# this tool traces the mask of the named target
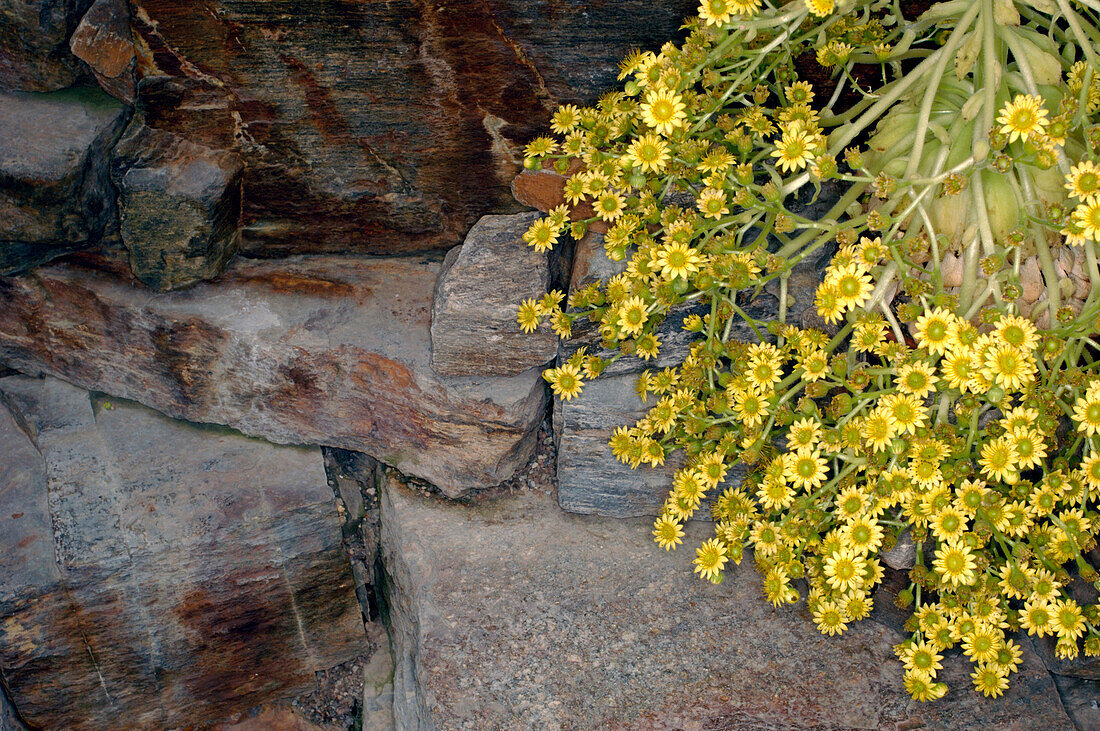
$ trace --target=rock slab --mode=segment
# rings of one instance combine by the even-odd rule
[[[114,97],[125,103],[133,103],[135,90],[133,76],[135,54],[130,25],[130,13],[126,0],[95,0],[76,28],[68,43],[74,56],[87,63],[102,88]]]
[[[0,93],[0,275],[17,273],[61,255],[98,242],[115,222],[114,192],[108,176],[108,153],[125,124],[126,108],[98,89],[70,89],[49,94]]]
[[[69,51],[68,40],[93,0],[5,0],[0,6],[0,91],[52,91],[70,86],[82,76],[81,63]]]
[[[505,480],[529,458],[546,403],[546,390],[537,368],[514,377],[440,378],[430,368],[430,306],[440,262],[411,257],[380,259],[335,256],[293,257],[277,261],[239,260],[216,281],[177,292],[157,294],[129,280],[124,263],[83,254],[77,261],[40,268],[33,277],[0,277],[0,360],[27,374],[49,373],[81,386],[144,403],[175,418],[225,425],[278,443],[327,445],[363,452],[437,486],[449,495]]]
[[[168,132],[153,130],[135,119],[112,153],[112,177],[119,192],[118,197],[121,237],[130,254],[130,268],[136,277],[151,287],[161,291],[184,288],[221,273],[238,248],[241,193],[242,163],[236,154],[195,144]]]
[[[954,689],[937,704],[918,704],[907,698],[891,648],[903,635],[869,620],[832,639],[817,632],[802,604],[776,611],[765,601],[749,561],[729,573],[720,587],[692,578],[688,551],[665,553],[651,542],[649,521],[604,519],[563,513],[547,493],[524,493],[464,507],[412,492],[391,476],[382,493],[383,556],[388,576],[396,655],[394,720],[403,729],[611,728],[615,729],[908,728],[1073,728],[1047,671],[1029,649],[1007,695],[990,702],[971,692],[964,657],[949,657],[944,671]],[[706,532],[701,524],[688,525],[688,545],[697,544]]]
[[[303,691],[314,684],[314,674],[362,653],[366,640],[347,559],[340,540],[340,523],[318,448],[279,447],[223,429],[180,423],[139,405],[91,394],[57,379],[0,378],[0,461],[6,466],[0,484],[0,668],[15,707],[31,726],[46,728],[111,728],[124,718],[131,728],[168,728],[218,718],[273,697]]]
[[[500,375],[511,376],[546,364],[556,356],[558,338],[546,326],[533,333],[523,333],[515,318],[520,302],[528,298],[540,298],[551,286],[549,254],[537,252],[522,240],[522,235],[539,216],[536,212],[482,217],[468,233],[463,244],[449,251],[435,291],[432,308],[432,369],[444,376]]]

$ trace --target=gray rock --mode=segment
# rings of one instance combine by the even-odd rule
[[[51,91],[70,86],[82,76],[81,63],[69,52],[68,39],[93,0],[5,0],[0,6],[0,90]]]
[[[515,317],[522,299],[541,297],[550,287],[549,255],[528,247],[521,237],[533,221],[540,217],[538,213],[523,213],[507,216],[484,216],[473,226],[462,245],[448,252],[436,289],[432,309],[432,369],[444,376],[498,375],[511,376],[546,364],[556,356],[558,339],[547,325],[530,334],[522,332]]]
[[[194,144],[171,133],[151,129],[135,119],[112,154],[112,177],[117,187],[122,241],[130,253],[130,266],[135,276],[149,286],[162,291],[184,288],[221,274],[238,248],[242,166],[237,154]]]
[[[1073,659],[1059,658],[1056,653],[1056,638],[1048,635],[1046,638],[1032,638],[1033,644],[1049,670],[1058,675],[1100,681],[1100,657],[1089,657],[1082,653]],[[1100,599],[1097,589],[1089,583],[1079,578],[1074,571],[1074,577],[1065,590],[1068,595],[1082,607],[1097,604]],[[1097,556],[1090,554],[1089,558],[1095,563]]]
[[[891,568],[901,571],[907,571],[915,566],[916,545],[912,538],[910,530],[906,529],[898,537],[896,544],[888,551],[881,553],[883,561]]]
[[[178,292],[154,293],[129,281],[124,263],[84,254],[76,261],[40,268],[33,277],[0,278],[0,361],[28,374],[49,373],[86,388],[136,400],[178,419],[226,425],[279,443],[328,445],[362,452],[436,485],[450,496],[507,479],[530,457],[546,403],[546,388],[537,368],[513,377],[440,378],[430,369],[430,302],[440,263],[413,257],[369,259],[351,256],[293,257],[276,261],[238,260],[216,281]]]
[[[14,709],[8,700],[2,686],[0,686],[0,731],[26,731],[26,726],[22,723]]]
[[[367,630],[376,648],[363,668],[362,729],[373,731],[391,731],[395,728],[393,695],[394,665],[391,643],[384,627],[379,623],[369,623]]]
[[[130,13],[126,0],[95,0],[76,28],[69,40],[70,49],[75,56],[87,64],[102,88],[117,99],[126,103],[133,103],[135,91],[133,73],[135,54],[133,41],[130,29]]]
[[[312,687],[314,674],[362,653],[366,642],[331,490],[326,484],[319,448],[279,447],[222,429],[176,422],[139,405],[91,394],[61,381],[14,376],[0,379],[0,460],[7,468],[0,479],[0,662],[13,704],[31,725],[44,728],[110,728],[124,718],[131,728],[167,728],[221,717],[268,699]]]
[[[1063,705],[1079,731],[1086,731],[1100,728],[1100,681],[1054,675],[1053,678],[1060,694]]]
[[[99,89],[72,89],[48,94],[0,93],[0,274],[17,273],[74,250],[97,243],[115,220],[114,192],[108,176],[107,154],[125,123],[126,109]]]
[[[890,648],[904,636],[872,621],[855,624],[842,637],[828,638],[817,632],[803,604],[774,610],[763,597],[749,557],[718,586],[691,577],[691,548],[667,554],[652,543],[649,520],[611,520],[563,513],[548,495],[526,493],[464,506],[412,492],[393,478],[382,489],[383,550],[393,622],[396,662],[394,711],[398,729],[622,728],[912,728],[963,729],[1019,726],[1072,729],[1048,673],[1029,649],[1007,695],[992,703],[970,690],[969,666],[961,656],[947,659],[944,671],[954,690],[935,705],[910,702],[901,683],[902,668]],[[707,534],[704,524],[688,525],[687,546],[696,545]]]

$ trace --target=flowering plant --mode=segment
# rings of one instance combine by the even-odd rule
[[[1100,607],[1070,596],[1071,586],[1100,582],[1095,566],[1100,488],[1100,277],[1096,254],[1100,231],[1100,57],[1100,1],[1089,0],[953,0],[933,4],[883,0],[703,0],[682,44],[630,55],[621,65],[622,90],[606,94],[593,109],[562,105],[552,117],[553,133],[527,145],[526,165],[565,174],[562,204],[531,226],[524,239],[540,251],[552,248],[566,231],[579,240],[595,224],[605,229],[604,248],[625,269],[605,281],[521,303],[517,321],[529,332],[545,321],[564,339],[580,318],[597,325],[603,352],[580,350],[544,374],[557,396],[572,400],[617,357],[655,358],[661,347],[657,326],[674,308],[701,303],[706,314],[685,316],[682,327],[698,335],[682,364],[641,374],[638,392],[656,400],[643,419],[614,431],[609,446],[629,466],[658,465],[678,449],[685,456],[652,533],[666,550],[681,544],[684,525],[710,496],[715,535],[696,549],[695,572],[716,583],[749,547],[773,605],[795,603],[804,584],[808,608],[821,631],[834,636],[871,612],[883,554],[903,538],[916,544],[909,586],[896,601],[912,611],[906,640],[896,647],[908,692],[919,701],[940,698],[948,689],[936,678],[946,649],[958,646],[973,663],[973,686],[987,696],[999,696],[1022,658],[1013,630],[1055,637],[1059,657],[1100,656]],[[837,249],[813,298],[820,328],[789,322],[788,280],[795,265],[834,242]],[[818,192],[829,179],[843,191],[825,215],[806,217],[792,204],[798,191]],[[745,305],[771,281],[780,283],[774,319],[753,318]],[[738,461],[750,469],[740,484],[727,484],[727,470]],[[752,329],[753,343],[732,337],[735,321]]]

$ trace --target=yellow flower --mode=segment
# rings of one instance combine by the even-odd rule
[[[523,300],[517,314],[517,321],[522,331],[528,333],[535,331],[540,323],[539,307],[536,300],[531,298]]]
[[[617,322],[618,326],[622,332],[628,335],[636,335],[641,331],[648,319],[648,312],[645,302],[639,296],[625,298],[620,304],[618,310],[619,314]]]
[[[1003,637],[1001,631],[983,622],[978,622],[971,632],[967,633],[962,640],[962,647],[965,654],[974,662],[988,663],[995,660]]]
[[[1042,460],[1047,456],[1046,444],[1041,434],[1037,430],[1026,428],[1016,428],[1006,435],[1009,442],[1013,447],[1017,455],[1019,469],[1025,469],[1042,464]]]
[[[1065,186],[1071,196],[1075,197],[1084,202],[1093,202],[1100,194],[1100,167],[1091,161],[1086,160],[1072,167],[1066,178]]]
[[[835,286],[827,283],[822,283],[817,289],[815,293],[815,304],[818,313],[827,323],[832,324],[838,322],[844,314],[845,310]]]
[[[645,101],[641,106],[642,117],[644,122],[659,134],[667,136],[677,128],[682,126],[686,117],[684,104],[680,96],[671,90],[659,89],[648,93]]]
[[[621,216],[625,208],[625,201],[622,195],[615,191],[611,190],[607,190],[599,195],[593,206],[595,214],[602,220],[610,222],[615,220]]]
[[[1100,197],[1096,197],[1089,202],[1083,203],[1076,207],[1073,214],[1073,222],[1078,227],[1081,236],[1094,241],[1100,240]]]
[[[816,348],[805,354],[799,357],[799,365],[803,370],[803,380],[811,382],[818,381],[824,378],[828,374],[829,370],[828,358],[824,350]]]
[[[862,322],[855,325],[853,335],[853,345],[856,352],[873,353],[886,341],[886,324],[880,320],[873,322]]]
[[[896,424],[899,433],[915,433],[917,429],[927,425],[927,410],[918,398],[908,394],[894,393],[880,399],[878,408],[882,409],[890,415]]]
[[[1090,437],[1100,432],[1100,394],[1090,389],[1086,394],[1078,398],[1075,403],[1073,417],[1078,424],[1078,429]]]
[[[949,387],[965,392],[968,388],[973,375],[974,366],[971,351],[967,350],[951,350],[940,362],[941,377],[946,381]]]
[[[872,452],[878,452],[885,451],[892,439],[900,433],[896,422],[890,413],[877,407],[861,421],[861,435],[866,446],[870,448]]]
[[[532,224],[522,237],[525,242],[539,252],[549,251],[557,241],[560,234],[560,229],[554,227],[550,221],[546,218],[540,218]]]
[[[935,679],[938,670],[943,668],[941,661],[943,657],[935,646],[922,640],[918,642],[912,642],[905,647],[901,659],[908,672],[918,673],[929,679]]]
[[[949,584],[954,587],[973,585],[975,578],[976,563],[970,549],[966,544],[958,543],[948,543],[935,551],[934,567],[945,585]]]
[[[768,510],[781,510],[790,506],[794,499],[795,494],[793,488],[784,481],[769,479],[765,479],[756,494],[761,504]]]
[[[574,105],[570,104],[560,105],[556,112],[552,115],[550,127],[552,131],[563,135],[571,133],[581,121],[580,110]]]
[[[922,398],[935,389],[935,370],[932,365],[924,361],[916,361],[899,367],[896,379],[897,388],[900,392],[912,395],[917,398]]]
[[[753,390],[763,395],[769,394],[774,390],[774,386],[781,380],[780,359],[770,357],[754,358],[750,361],[749,368],[745,375]]]
[[[638,338],[635,343],[635,351],[637,355],[645,360],[656,357],[659,353],[660,343],[656,336],[650,333],[646,333]]]
[[[796,450],[801,449],[809,450],[814,448],[820,439],[821,435],[820,422],[815,419],[809,418],[804,418],[794,422],[789,428],[787,437],[789,445]]]
[[[1018,456],[1010,441],[1002,437],[988,441],[982,446],[979,461],[982,473],[995,480],[1001,480],[1007,482],[1014,482],[1019,460]]]
[[[813,14],[820,17],[828,15],[835,9],[835,0],[805,0],[805,4],[808,10]]]
[[[818,487],[825,481],[827,473],[826,460],[820,456],[820,452],[805,450],[800,450],[792,453],[788,453],[785,474],[794,485],[803,489],[813,489]]]
[[[654,268],[659,270],[664,278],[670,281],[678,277],[686,278],[691,274],[699,271],[699,266],[704,263],[703,258],[699,256],[697,250],[684,243],[674,242],[663,245],[659,250],[653,264]]]
[[[947,685],[941,682],[935,682],[919,672],[909,671],[904,674],[904,687],[914,700],[923,701],[937,700],[945,695],[948,689]]]
[[[633,141],[627,151],[626,158],[645,172],[659,173],[663,170],[669,160],[668,148],[666,143],[657,135],[650,133],[646,133]]]
[[[732,13],[735,12],[733,7],[734,3],[729,0],[702,0],[699,9],[699,16],[708,25],[722,25],[726,24],[730,21]]]
[[[842,529],[841,534],[845,541],[858,552],[865,555],[879,549],[882,543],[884,533],[877,519],[867,516],[862,516],[851,520]]]
[[[967,517],[956,507],[948,505],[932,518],[931,525],[936,536],[940,541],[950,542],[959,540],[967,528]]]
[[[835,290],[839,304],[845,309],[853,309],[863,306],[869,297],[873,289],[873,282],[871,277],[863,267],[855,262],[842,267],[831,269],[826,276],[826,280]]]
[[[778,158],[777,166],[781,171],[786,172],[801,170],[815,157],[815,151],[811,144],[812,140],[800,126],[795,126],[792,130],[786,131],[776,143],[776,149],[771,153],[771,157]]]
[[[667,551],[675,548],[678,544],[682,543],[682,539],[685,534],[681,528],[681,524],[669,515],[663,515],[658,517],[654,524],[653,536],[656,543]]]
[[[1009,136],[1009,143],[1019,139],[1027,140],[1033,136],[1041,135],[1049,122],[1047,118],[1048,111],[1042,108],[1042,100],[1039,96],[1027,95],[1016,95],[1012,102],[1006,103],[997,119],[1001,126],[998,131]]]
[[[729,213],[729,209],[727,203],[726,191],[707,187],[702,192],[698,197],[697,202],[697,208],[703,214],[704,218],[712,218],[716,220]]]
[[[1086,626],[1080,607],[1073,599],[1067,598],[1053,602],[1050,607],[1051,611],[1051,625],[1060,639],[1074,641],[1085,632]]]
[[[997,698],[1008,688],[1008,683],[1005,670],[996,664],[981,663],[970,676],[976,690],[981,691],[985,697]]]
[[[768,405],[760,395],[750,390],[740,390],[735,393],[734,400],[734,411],[736,415],[744,425],[751,427],[761,424],[768,413]]]
[[[548,371],[548,379],[554,394],[567,401],[577,396],[581,393],[583,382],[580,376],[579,369],[571,364],[567,363],[559,367]]]
[[[1055,634],[1052,625],[1053,613],[1049,604],[1045,599],[1032,598],[1027,601],[1019,617],[1020,625],[1030,634],[1041,638],[1049,634]]]
[[[952,312],[939,307],[937,307],[919,316],[914,326],[916,343],[931,353],[945,354],[952,341],[953,332],[958,318]]]
[[[1029,352],[1035,349],[1039,343],[1039,339],[1035,325],[1025,318],[1012,315],[1003,315],[997,324],[995,330],[996,334],[1004,344]]]
[[[832,636],[843,633],[847,628],[847,618],[843,611],[835,602],[827,600],[821,600],[813,610],[813,618],[820,631],[825,634]]]
[[[728,559],[726,553],[725,544],[715,537],[704,542],[697,550],[697,556],[693,562],[695,566],[694,572],[713,583],[717,583],[722,570]]]
[[[983,375],[997,385],[1009,392],[1019,390],[1023,388],[1034,380],[1036,371],[1036,365],[1033,358],[1030,354],[1015,347],[1007,345],[995,345],[986,351],[982,369]]]

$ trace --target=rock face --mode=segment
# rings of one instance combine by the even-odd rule
[[[652,544],[648,520],[615,521],[562,513],[548,493],[507,496],[475,506],[458,506],[412,492],[391,478],[382,491],[383,548],[396,643],[395,718],[400,729],[609,728],[905,728],[965,729],[1013,726],[1026,718],[1029,728],[1072,729],[1048,672],[1029,649],[1007,695],[990,703],[971,691],[964,657],[949,657],[944,672],[954,690],[935,705],[911,703],[901,684],[901,667],[890,650],[904,635],[870,620],[854,626],[843,636],[831,639],[818,633],[803,605],[775,610],[764,600],[749,559],[717,587],[692,577],[686,551],[666,553]],[[688,544],[702,540],[703,525],[688,525]]]
[[[115,219],[114,192],[109,181],[107,157],[125,122],[126,111],[122,105],[98,89],[73,89],[46,94],[0,93],[0,270],[0,274],[19,272],[79,248],[98,242]]]
[[[131,3],[137,54],[137,97],[151,124],[212,148],[239,150],[246,165],[243,251],[259,257],[312,252],[398,253],[451,247],[482,214],[505,211],[512,205],[507,185],[520,168],[523,144],[544,131],[550,113],[559,101],[592,101],[614,83],[617,62],[632,46],[655,48],[675,34],[684,16],[695,11],[696,3],[686,0],[660,4],[631,0],[604,6],[598,4],[509,0],[456,4],[436,0],[377,3],[316,2],[248,3],[214,0],[197,13],[193,3],[179,0],[135,0]]]
[[[552,361],[557,352],[557,338],[546,326],[531,334],[522,332],[516,320],[517,307],[524,298],[540,298],[551,286],[549,255],[528,247],[521,237],[539,213],[526,213],[509,216],[485,216],[478,221],[467,235],[463,245],[449,251],[435,291],[432,308],[432,369],[444,376],[515,375]]]
[[[174,417],[202,423],[220,423],[279,443],[324,444],[363,452],[437,486],[450,495],[504,480],[529,457],[546,402],[546,388],[537,369],[509,378],[440,378],[430,370],[430,302],[440,263],[416,258],[299,257],[275,261],[238,260],[216,283],[202,283],[187,291],[156,294],[129,281],[121,264],[82,254],[79,261],[40,268],[33,277],[0,278],[0,361],[26,373],[49,373],[85,387],[141,402]]]
[[[101,87],[114,97],[130,104],[134,98],[133,70],[135,58],[134,46],[130,28],[130,15],[126,0],[96,0],[74,31],[69,43],[73,55],[87,63]]]
[[[0,665],[13,702],[27,722],[41,728],[110,728],[123,718],[133,728],[167,728],[217,718],[275,696],[307,689],[316,673],[362,653],[365,641],[362,619],[340,537],[340,524],[318,448],[278,447],[222,429],[175,422],[138,404],[108,400],[55,379],[0,378],[0,460],[5,466],[0,486]]]
[[[51,91],[67,87],[80,78],[82,73],[80,61],[69,53],[68,40],[93,0],[8,0],[0,6],[0,90]]]
[[[130,254],[130,269],[136,277],[155,289],[163,291],[185,287],[219,275],[238,248],[242,165],[238,155],[225,151],[213,150],[190,142],[170,133],[151,129],[135,120],[117,145],[112,156],[112,176],[117,187],[122,240]]]

